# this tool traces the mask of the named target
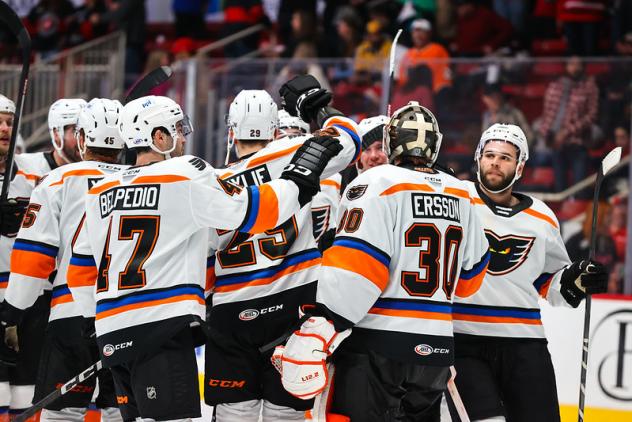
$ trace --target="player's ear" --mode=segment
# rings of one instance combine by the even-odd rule
[[[523,162],[521,163],[519,163],[516,170],[516,175],[519,177],[521,177],[524,169],[525,163]]]

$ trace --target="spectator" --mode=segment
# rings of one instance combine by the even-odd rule
[[[436,93],[451,85],[451,75],[448,60],[450,56],[446,49],[440,44],[431,41],[432,31],[432,25],[427,19],[417,19],[412,22],[411,27],[413,45],[404,55],[400,68],[400,74],[399,83],[405,83],[408,78],[408,69],[415,66],[422,64],[426,65],[430,70],[432,74],[432,89]]]
[[[631,139],[630,141],[629,125],[624,125],[620,124],[615,127],[613,135],[615,147],[622,147],[622,156],[627,156],[630,152],[630,145]]]
[[[221,31],[221,37],[225,37],[260,23],[266,24],[269,22],[264,14],[261,0],[224,0],[224,24]],[[259,38],[258,34],[252,34],[228,45],[224,50],[225,56],[234,58],[242,56],[250,52],[257,50],[258,46]]]
[[[587,174],[588,149],[591,145],[592,137],[592,127],[596,121],[598,107],[599,91],[594,79],[585,75],[583,63],[579,57],[571,57],[566,64],[566,74],[549,84],[544,96],[543,113],[539,130],[553,150],[552,158],[555,175],[555,187],[558,192],[568,187],[567,177],[568,169],[572,168],[572,183],[576,183],[584,178]]]
[[[317,40],[318,36],[317,31],[317,23],[315,14],[309,10],[297,9],[292,13],[291,24],[291,35],[288,40],[288,45],[285,51],[285,55],[290,57],[293,56],[298,45],[308,43],[314,47],[314,57],[318,56],[317,52],[318,44]]]
[[[175,16],[175,29],[176,37],[189,37],[197,39],[203,39],[206,35],[206,30],[205,17],[208,6],[208,0],[173,0],[172,5],[172,9]]]
[[[457,13],[457,32],[453,49],[458,55],[471,57],[485,55],[490,55],[501,47],[508,45],[511,39],[512,31],[511,24],[505,19],[498,15],[488,8],[477,3],[473,0],[458,0]]]
[[[33,48],[45,58],[56,53],[63,48],[66,40],[68,18],[70,18],[75,10],[73,4],[68,0],[40,0],[39,3],[32,8],[27,16],[27,22],[34,30],[33,41]]]
[[[388,60],[391,44],[391,40],[384,35],[380,23],[373,20],[368,22],[366,27],[367,33],[364,41],[357,48],[355,56],[355,71],[365,71],[370,74],[377,75],[381,74],[385,61]]]
[[[109,26],[103,23],[93,24],[90,21],[90,16],[95,13],[99,14],[107,11],[105,0],[86,0],[84,4],[76,9],[69,21],[68,32],[68,38],[67,42],[68,46],[74,46],[90,40],[107,34]]]
[[[410,101],[417,101],[425,107],[431,110],[435,110],[432,88],[432,73],[426,65],[420,64],[408,69],[408,77],[407,81],[396,89],[393,93],[391,102],[393,111],[405,105]]]
[[[315,58],[316,56],[316,49],[312,42],[305,42],[298,45],[294,52],[294,56],[280,71],[270,87],[268,91],[276,95],[282,85],[295,76],[309,74],[315,77],[320,84],[322,88],[331,91],[331,87],[322,68]]]
[[[603,21],[606,10],[606,0],[558,0],[557,7],[557,22],[562,25],[567,44],[567,51],[569,55],[594,56],[597,52],[597,43],[600,23]]]
[[[196,50],[194,40],[188,37],[180,37],[174,41],[171,47],[171,52],[174,61],[183,60],[190,58]]]
[[[362,39],[362,22],[356,12],[350,8],[341,8],[336,18],[336,31],[338,38],[333,46],[334,52],[332,56],[337,57],[353,57]]]
[[[507,102],[499,84],[489,84],[484,87],[482,99],[486,109],[483,113],[482,120],[482,132],[495,123],[504,123],[518,125],[524,132],[530,145],[533,143],[534,137],[533,132],[529,123],[522,112],[518,108]]]
[[[494,10],[498,15],[504,18],[511,23],[512,26],[521,42],[522,42],[526,31],[526,21],[528,5],[528,0],[494,0],[493,4]]]
[[[610,209],[610,214],[608,220],[608,228],[609,234],[613,241],[616,249],[617,260],[621,262],[625,261],[627,238],[627,211],[628,213],[626,198],[616,197],[612,201],[612,205]]]
[[[440,40],[447,40],[454,39],[456,35],[456,20],[455,5],[453,0],[436,0],[437,8],[435,20],[436,28],[436,34]]]
[[[376,115],[379,110],[381,95],[381,91],[380,87],[372,82],[371,75],[367,70],[356,70],[349,80],[339,82],[334,89],[334,101],[333,105],[347,116],[357,121],[369,115]]]

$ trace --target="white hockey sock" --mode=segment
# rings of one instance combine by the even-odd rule
[[[472,422],[505,422],[506,420],[504,416],[496,416],[492,417],[483,419],[478,419]]]
[[[87,408],[80,408],[76,407],[74,408],[71,407],[60,410],[55,410],[43,409],[41,413],[40,420],[42,422],[83,422],[87,412]]]
[[[101,415],[101,421],[104,422],[123,422],[123,419],[120,412],[118,408],[113,407],[110,407],[106,408],[100,409]]]
[[[264,400],[263,403],[262,418],[262,422],[290,421],[305,421],[305,411],[300,411],[287,407],[283,406],[279,406]]]
[[[11,390],[11,394],[10,409],[23,410],[28,408],[32,405],[32,401],[34,394],[34,385],[21,386],[17,386],[11,385],[10,390]]]
[[[216,422],[259,422],[262,400],[251,400],[240,402],[219,404],[215,406]]]

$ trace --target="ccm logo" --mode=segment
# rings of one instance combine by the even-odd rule
[[[283,309],[283,304],[278,305],[258,310],[254,309],[249,309],[242,311],[239,315],[239,319],[243,321],[248,321],[252,320],[256,318],[260,315],[262,315],[274,312]]]
[[[243,388],[245,385],[245,380],[240,381],[228,380],[224,380],[210,379],[208,384],[212,387],[229,388]]]
[[[128,341],[126,342],[121,343],[114,345],[110,344],[106,344],[103,348],[103,354],[106,358],[112,355],[118,350],[119,350],[130,347],[133,345],[133,341]]]
[[[432,346],[425,344],[420,344],[416,346],[415,345],[414,352],[422,356],[427,356],[434,353],[443,354],[449,354],[449,349],[441,348],[433,348]]]
[[[121,405],[122,404],[128,404],[128,396],[116,396],[117,402],[117,404]]]

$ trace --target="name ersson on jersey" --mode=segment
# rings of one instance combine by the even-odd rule
[[[459,200],[456,198],[442,195],[414,193],[411,195],[412,201],[412,210],[414,218],[439,218],[457,222],[461,221],[460,215]]]

